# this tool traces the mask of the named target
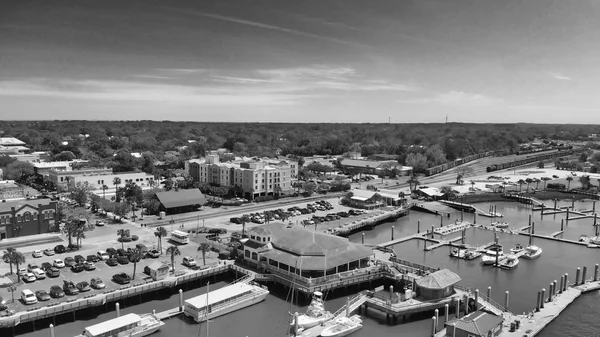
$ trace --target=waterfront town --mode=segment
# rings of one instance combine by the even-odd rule
[[[512,311],[509,292],[491,295],[491,287],[477,289],[463,280],[459,271],[415,261],[393,248],[417,241],[424,251],[447,251],[451,259],[470,261],[511,273],[542,260],[546,241],[591,250],[600,246],[596,210],[599,175],[584,169],[560,169],[572,160],[595,157],[595,151],[580,145],[564,144],[553,146],[534,145],[510,157],[488,152],[432,167],[421,175],[386,154],[366,157],[355,151],[338,157],[243,157],[223,149],[208,151],[204,157],[186,160],[178,176],[157,176],[142,172],[117,172],[105,167],[77,167],[86,160],[51,161],[44,153],[29,152],[25,143],[15,138],[1,138],[6,157],[32,168],[30,178],[0,181],[0,249],[4,257],[0,269],[0,285],[3,289],[0,325],[4,335],[19,335],[28,331],[46,330],[51,337],[61,325],[93,312],[114,312],[114,319],[85,328],[84,336],[108,336],[123,330],[150,334],[165,324],[161,321],[182,315],[202,323],[265,301],[266,296],[296,296],[297,309],[288,316],[286,336],[335,336],[360,330],[370,317],[382,317],[386,324],[401,329],[403,323],[432,317],[430,336],[534,336],[582,293],[600,289],[598,264],[577,266],[577,270],[566,270],[537,294],[537,299],[523,315]],[[164,291],[179,296],[178,305],[160,312],[120,314],[121,305],[142,302]],[[514,222],[497,204],[523,205],[529,217]],[[594,221],[588,236],[569,232],[569,223]],[[549,233],[535,221],[561,215],[560,227]],[[230,283],[195,297],[186,296],[189,290],[224,281]],[[388,225],[388,238],[371,244],[365,235]],[[328,298],[346,298],[341,308],[324,308]],[[512,248],[501,244],[505,236],[526,238]],[[416,213],[427,217],[410,225],[400,222]],[[493,233],[492,241],[479,242],[472,233]],[[576,200],[592,200],[585,209],[575,207]]]

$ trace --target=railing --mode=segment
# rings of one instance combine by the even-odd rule
[[[423,270],[427,272],[435,272],[441,269],[437,268],[436,268],[416,263],[404,260],[392,256],[389,260],[394,263],[395,263],[415,269]]]
[[[350,311],[353,311],[353,307],[358,303],[363,304],[366,298],[366,293],[364,292],[360,292],[360,293],[353,297],[348,303],[348,304],[343,306],[339,309],[333,314],[334,319],[339,317],[342,313],[345,313],[347,307],[350,308]]]

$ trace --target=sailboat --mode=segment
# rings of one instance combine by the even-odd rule
[[[208,307],[209,303],[208,299],[209,293],[209,288],[210,282],[207,282],[206,299],[206,311],[205,315],[206,327],[206,337],[209,337],[209,324],[210,320],[208,318]],[[201,323],[200,321],[200,326],[198,332],[198,337],[202,336],[201,335]]]

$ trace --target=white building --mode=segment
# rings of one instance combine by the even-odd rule
[[[123,172],[113,173],[111,168],[103,168],[99,169],[86,169],[65,171],[51,170],[47,179],[58,187],[66,187],[69,183],[76,184],[79,182],[87,182],[97,190],[101,189],[104,184],[110,189],[114,189],[116,187],[114,183],[115,178],[119,178],[120,182],[119,186],[123,186],[128,182],[133,182],[142,187],[151,186],[154,182],[154,176],[143,172]]]

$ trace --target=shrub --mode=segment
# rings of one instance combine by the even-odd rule
[[[136,235],[132,235],[131,237],[132,241],[136,241],[140,238]]]
[[[132,241],[132,237],[119,237],[118,240],[118,242],[130,242]]]

